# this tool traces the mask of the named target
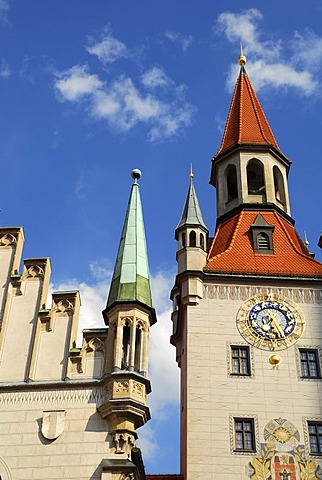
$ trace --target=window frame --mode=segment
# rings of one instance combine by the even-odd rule
[[[299,350],[299,358],[300,374],[300,378],[303,379],[312,379],[314,380],[321,379],[321,375],[320,360],[319,352],[317,348],[306,348],[300,347]],[[315,357],[314,361],[316,368],[317,375],[311,375],[310,360],[307,355],[311,353],[312,354],[313,353]],[[304,375],[303,363],[307,364],[307,369],[309,373],[308,375]],[[306,359],[302,360],[302,354],[306,354]]]
[[[318,421],[308,420],[307,425],[308,441],[310,454],[316,456],[321,456],[322,454],[322,421]],[[313,437],[316,438],[316,444],[318,447],[318,451],[316,452],[312,451],[312,442],[311,440]],[[314,427],[314,433],[310,433],[310,427]],[[321,427],[321,432],[319,435],[318,428],[319,427]]]
[[[250,377],[252,372],[251,365],[250,351],[250,347],[246,345],[238,345],[232,344],[234,345],[230,345],[230,375],[233,376],[239,377],[241,376]],[[243,372],[242,369],[242,360],[244,359],[246,358],[247,363],[247,373]],[[238,359],[238,372],[234,371],[234,359]],[[241,351],[246,351],[247,353],[246,357],[241,356]],[[234,356],[234,350],[238,350],[238,356]]]
[[[255,424],[255,419],[251,417],[233,417],[234,425],[233,424],[234,431],[234,452],[239,453],[252,453],[256,452]],[[247,432],[251,434],[251,448],[247,448],[247,440],[246,436]],[[242,435],[242,447],[238,447],[239,439],[238,441],[237,436],[240,432]],[[242,429],[237,429],[237,422],[242,423]],[[243,427],[248,423],[251,427],[249,430]]]

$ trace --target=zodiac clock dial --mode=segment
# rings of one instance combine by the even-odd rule
[[[261,295],[255,296],[245,302],[240,309],[237,316],[237,325],[240,333],[247,341],[260,348],[272,350],[278,350],[289,347],[297,341],[303,333],[304,327],[304,323],[303,318],[298,308],[287,298],[281,298],[277,295],[273,294]]]

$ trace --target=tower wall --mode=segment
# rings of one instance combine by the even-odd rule
[[[296,453],[303,446],[307,464],[310,450],[307,421],[321,419],[322,401],[322,380],[302,378],[299,348],[320,350],[322,339],[322,287],[284,284],[266,284],[262,281],[255,284],[212,283],[206,280],[203,286],[203,294],[201,299],[182,308],[184,319],[182,323],[186,338],[186,345],[181,347],[181,371],[182,393],[186,390],[182,397],[182,470],[188,480],[204,477],[215,479],[234,480],[250,478],[253,471],[257,471],[263,449],[272,447],[269,469],[273,460],[279,462],[278,455],[293,459],[299,470]],[[306,322],[304,333],[294,345],[274,352],[256,347],[242,337],[237,327],[238,310],[249,297],[271,292],[291,299],[303,313]],[[254,423],[254,452],[241,452],[236,449],[235,419],[252,419]],[[233,376],[231,346],[249,347],[250,359],[250,376]],[[282,418],[280,430],[275,429],[276,438],[268,433],[268,424]],[[271,353],[277,353],[282,361],[277,367],[268,362]],[[314,457],[311,473],[321,464],[321,457]]]

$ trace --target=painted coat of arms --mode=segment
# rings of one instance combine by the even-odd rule
[[[255,480],[322,480],[322,469],[316,464],[315,460],[308,456],[303,445],[299,445],[300,436],[298,431],[291,422],[286,419],[279,418],[271,421],[267,424],[264,430],[264,436],[266,443],[261,444],[259,455],[255,456],[246,468],[246,473],[250,479]]]

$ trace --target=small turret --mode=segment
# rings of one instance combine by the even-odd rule
[[[175,237],[178,242],[177,256],[178,268],[178,273],[188,270],[201,270],[205,266],[206,258],[206,250],[208,231],[203,219],[193,181],[194,176],[191,169],[189,177],[190,181],[188,191],[181,218],[175,231]]]
[[[152,301],[144,226],[138,181],[141,176],[141,172],[135,168],[132,172],[133,183],[120,242],[106,309],[102,312],[105,322],[109,327],[106,366],[106,373],[110,375],[109,379],[107,400],[99,409],[100,413],[108,421],[109,431],[113,436],[116,449],[116,453],[128,453],[133,447],[137,438],[136,429],[146,423],[150,418],[149,409],[146,404],[146,396],[151,390],[150,383],[147,377],[148,372],[149,327],[156,322],[155,310],[152,306]]]

